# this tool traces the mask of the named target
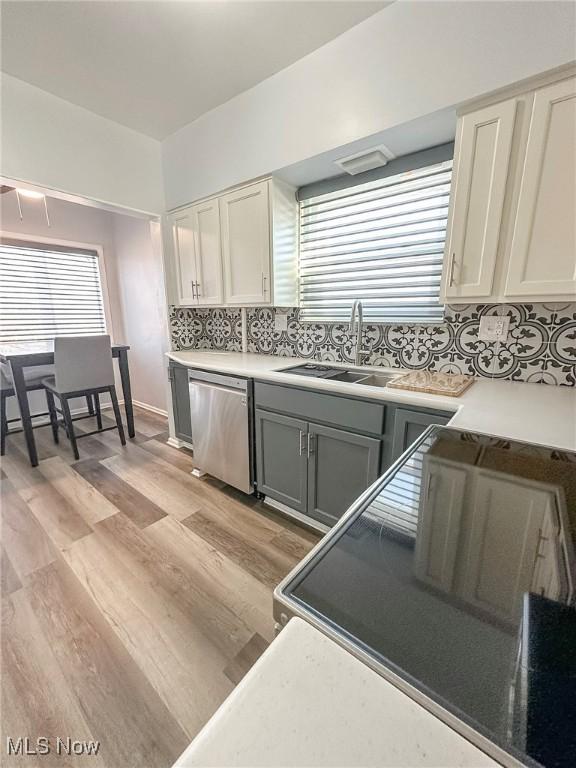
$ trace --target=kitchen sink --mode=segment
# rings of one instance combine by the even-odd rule
[[[374,374],[363,377],[356,381],[357,384],[365,386],[382,387],[386,387],[390,381],[396,377],[396,375]]]
[[[344,371],[335,375],[331,375],[329,378],[330,381],[336,381],[350,383],[360,383],[362,379],[366,378],[366,374],[362,373],[358,373],[350,371]]]
[[[398,374],[370,374],[357,369],[349,370],[338,369],[325,364],[309,363],[280,370],[284,372],[316,378],[321,378],[327,381],[349,383],[383,388],[387,386],[388,382],[395,378]]]

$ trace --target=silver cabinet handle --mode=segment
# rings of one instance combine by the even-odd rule
[[[191,282],[192,292],[192,297],[195,298],[196,298],[195,293],[195,282],[193,281],[189,281]]]
[[[307,447],[307,454],[309,458],[314,452],[315,448],[314,446],[315,436],[315,435],[311,433],[308,433],[307,438],[308,438]]]
[[[262,271],[262,291],[263,295],[265,294],[267,290],[266,285],[267,278],[265,274]]]
[[[200,289],[200,283],[198,282],[195,283],[196,287],[196,298],[200,298],[201,294]]]
[[[451,287],[455,284],[454,275],[454,270],[456,261],[455,256],[455,252],[453,252],[451,256],[449,275],[449,287]]]
[[[299,430],[299,455],[302,456],[304,452],[304,444],[303,446],[304,441],[303,439],[305,435],[305,433],[301,430]]]

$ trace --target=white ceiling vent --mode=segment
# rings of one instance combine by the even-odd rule
[[[396,158],[395,154],[384,145],[380,145],[371,149],[362,151],[344,158],[335,161],[335,164],[339,166],[342,170],[351,175],[355,175],[366,171],[385,166],[388,161]]]

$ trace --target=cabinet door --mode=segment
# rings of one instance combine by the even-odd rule
[[[171,364],[169,368],[169,375],[171,382],[172,405],[174,418],[175,430],[176,438],[192,444],[192,433],[190,403],[188,381],[188,370],[185,366],[173,365]]]
[[[223,297],[219,204],[217,200],[211,200],[204,203],[195,205],[192,210],[192,214],[194,233],[194,247],[196,262],[197,276],[196,295],[198,304],[202,306],[222,304]]]
[[[306,444],[307,422],[262,410],[257,408],[255,413],[256,427],[256,443],[257,483],[258,491],[302,513],[306,513],[307,463]]]
[[[221,223],[225,302],[232,305],[245,304],[270,304],[270,227],[268,182],[261,182],[222,196],[219,200]]]
[[[492,292],[496,259],[512,143],[516,106],[515,100],[510,100],[463,116],[459,121],[457,135],[457,144],[450,217],[450,234],[444,258],[443,293],[447,299],[490,296]]]
[[[522,595],[531,588],[544,518],[553,500],[553,492],[512,481],[495,473],[483,471],[478,473],[470,511],[470,531],[469,550],[465,559],[465,573],[462,595],[468,602],[503,619],[514,621],[522,610]]]
[[[176,295],[179,305],[190,305],[197,304],[196,289],[196,283],[198,279],[195,257],[194,226],[194,220],[193,209],[189,208],[171,216],[173,235],[173,243],[176,272]]]
[[[308,446],[308,515],[329,526],[334,524],[366,488],[377,479],[380,453],[380,441],[375,439],[315,424],[309,424]]]
[[[396,408],[394,418],[394,425],[392,443],[392,462],[400,457],[431,424],[438,424],[442,425],[446,424],[450,417],[440,414],[431,414],[408,409]]]
[[[461,524],[468,469],[461,467],[453,466],[425,456],[423,470],[415,553],[415,573],[419,579],[449,593],[453,590],[454,582],[455,568],[460,540]]]
[[[559,295],[576,295],[576,78],[571,78],[539,90],[535,93],[512,242],[505,290],[508,296],[539,295],[544,298]]]

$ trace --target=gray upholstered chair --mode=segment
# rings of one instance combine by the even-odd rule
[[[118,429],[122,445],[126,444],[123,426],[115,388],[110,337],[106,335],[96,336],[61,337],[54,339],[54,376],[43,379],[42,383],[46,390],[51,425],[55,443],[59,441],[59,427],[58,412],[62,417],[62,421],[73,450],[75,458],[80,459],[76,440],[82,437],[111,429]],[[75,434],[68,400],[78,397],[90,397],[94,399],[98,429],[93,432]],[[116,422],[115,426],[102,429],[99,394],[109,393],[111,400]],[[60,409],[56,408],[55,397],[60,401]]]

